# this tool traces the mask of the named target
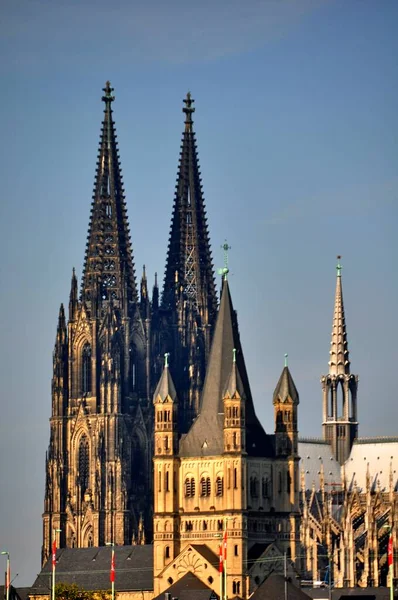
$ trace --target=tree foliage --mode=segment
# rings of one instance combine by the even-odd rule
[[[74,584],[57,583],[55,587],[55,596],[56,600],[109,600],[111,597],[111,592],[102,590],[98,591],[88,591],[83,589]]]

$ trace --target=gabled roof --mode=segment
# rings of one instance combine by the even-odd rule
[[[282,402],[286,401],[290,397],[294,404],[299,404],[299,395],[295,385],[289,369],[287,365],[286,365],[283,370],[280,377],[274,392],[273,397],[274,402],[279,398]]]
[[[223,425],[224,419],[223,394],[231,373],[233,358],[233,350],[236,349],[236,366],[241,380],[239,385],[246,398],[246,447],[248,455],[257,456],[272,456],[274,452],[272,442],[265,433],[255,413],[238,329],[238,325],[230,294],[228,282],[224,280],[221,301],[216,323],[201,400],[200,412],[187,434],[180,442],[180,456],[204,456],[219,455],[223,453]]]
[[[153,599],[156,600],[164,600],[166,592],[170,593],[172,598],[177,598],[180,600],[218,600],[219,596],[215,592],[192,573],[188,572],[180,579],[169,587],[166,591]]]
[[[58,550],[56,572],[58,583],[76,584],[81,588],[87,590],[110,590],[110,583],[111,547],[90,548],[67,548]],[[115,546],[115,553],[116,575],[114,588],[118,591],[134,591],[138,590],[149,591],[153,590],[153,545],[139,545],[135,546]],[[48,595],[49,577],[52,569],[51,560],[48,560],[35,581],[31,589],[31,594],[39,594]]]
[[[252,600],[285,600],[285,581],[283,576],[278,574],[271,574],[254,592],[252,596]],[[309,596],[306,594],[299,588],[295,586],[289,581],[287,585],[288,589],[288,596],[289,600],[308,600]]]

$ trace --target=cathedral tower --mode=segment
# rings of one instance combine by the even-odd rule
[[[338,262],[337,267],[337,276],[329,366],[329,371],[327,375],[322,376],[321,381],[323,393],[323,436],[331,445],[336,459],[341,465],[345,462],[350,454],[353,442],[358,437],[357,400],[358,376],[351,374],[343,298],[341,271],[342,267]]]
[[[154,376],[159,379],[163,355],[166,351],[170,353],[170,365],[173,371],[180,401],[179,416],[180,431],[186,432],[198,412],[200,393],[204,382],[206,366],[209,354],[212,332],[217,309],[217,300],[206,213],[201,181],[192,116],[195,110],[193,106],[194,101],[189,92],[184,102],[185,126],[182,141],[167,256],[161,304],[159,315],[154,314],[154,324],[158,321],[158,328],[154,330],[154,345],[156,370]]]
[[[274,542],[275,548],[286,549],[294,559],[296,538],[296,517],[298,509],[298,495],[293,493],[297,480],[297,467],[293,453],[275,456],[274,436],[266,434],[256,415],[239,334],[237,319],[226,278],[226,269],[220,303],[210,353],[199,413],[186,435],[180,435],[177,449],[174,442],[178,386],[176,392],[166,364],[154,397],[156,417],[155,426],[155,471],[154,475],[155,497],[154,524],[154,594],[159,595],[189,571],[219,593],[219,548],[222,540],[225,548],[224,580],[228,597],[249,595],[249,586],[256,586],[264,577],[264,568],[270,556],[253,568],[252,555],[262,556]],[[297,410],[298,396],[293,383],[288,389],[288,398],[283,395],[280,400],[294,405],[293,412]],[[291,463],[293,467],[291,488],[286,483]],[[286,474],[282,484],[278,488],[279,472]],[[293,428],[292,434],[297,435],[297,428]]]
[[[69,321],[66,326],[63,305],[60,310],[53,360],[52,411],[50,421],[50,443],[46,458],[46,477],[42,556],[44,562],[49,555],[53,531],[61,528],[58,544],[62,547],[100,546],[108,542],[128,545],[145,523],[151,530],[151,510],[144,501],[152,489],[151,464],[152,406],[148,401],[148,391],[150,387],[147,295],[145,274],[141,286],[141,301],[138,297],[122,177],[112,113],[113,89],[107,81],[102,99],[105,103],[80,297],[77,278],[73,270],[69,306]],[[146,311],[143,319],[140,310]]]

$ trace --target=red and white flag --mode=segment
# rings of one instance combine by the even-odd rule
[[[115,582],[115,554],[113,549],[112,551],[111,565],[110,574],[110,580],[112,583]]]
[[[56,540],[53,540],[52,547],[52,566],[55,567],[56,565],[56,553],[57,549],[56,544]]]
[[[393,564],[393,539],[391,533],[389,538],[388,545],[388,565],[390,568]]]
[[[10,563],[10,561],[8,560],[6,575],[6,591],[9,589],[11,582]]]
[[[223,542],[223,560],[226,561],[227,559],[227,530],[224,531]]]
[[[223,556],[222,545],[220,542],[219,549],[219,573],[222,574],[223,572]]]

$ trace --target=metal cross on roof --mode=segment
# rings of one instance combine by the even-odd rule
[[[223,276],[223,280],[227,280],[227,274],[229,273],[228,260],[228,250],[232,248],[228,245],[228,243],[226,239],[221,247],[223,249],[224,253],[224,267],[220,269],[218,269],[218,273]]]

